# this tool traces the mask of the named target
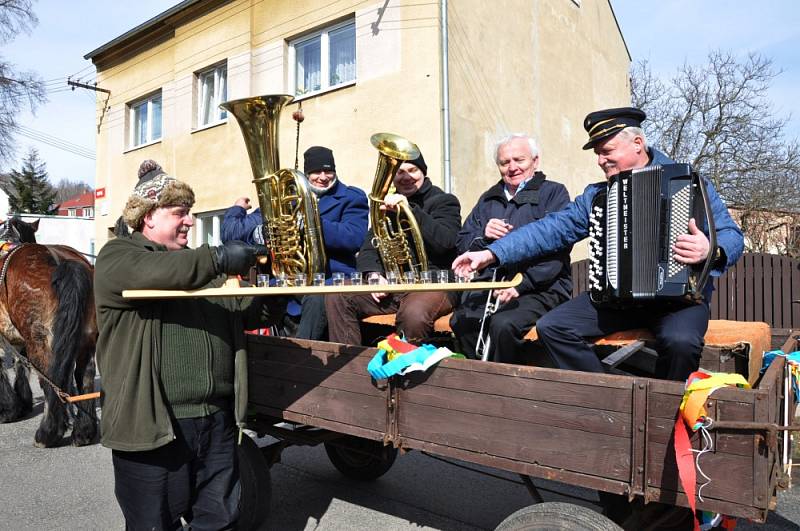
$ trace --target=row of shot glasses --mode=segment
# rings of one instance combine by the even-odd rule
[[[418,273],[411,271],[405,271],[400,275],[394,271],[390,271],[385,274],[386,281],[389,285],[406,284],[414,284],[449,283],[453,277],[456,282],[470,282],[473,278],[460,276],[448,270],[436,270],[432,271],[424,270]],[[303,273],[298,273],[291,277],[285,274],[275,275],[274,280],[275,287],[294,287],[307,285],[307,275]],[[345,272],[333,272],[331,278],[332,286],[344,286],[346,278]],[[362,272],[353,272],[348,275],[350,286],[362,286],[363,278]],[[367,285],[377,286],[381,284],[381,273],[372,272],[367,275]],[[314,273],[312,280],[312,286],[323,286],[327,282],[324,273]],[[261,287],[268,287],[270,283],[270,274],[258,274],[256,286]]]

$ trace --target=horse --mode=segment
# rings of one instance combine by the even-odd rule
[[[37,447],[52,447],[60,443],[72,420],[71,443],[79,447],[95,441],[97,434],[97,419],[94,400],[68,406],[58,393],[88,393],[94,390],[95,367],[94,358],[97,330],[93,294],[93,267],[81,253],[66,245],[42,245],[35,243],[35,225],[26,223],[17,218],[9,218],[0,227],[0,239],[13,244],[0,258],[0,335],[18,351],[36,371],[45,397],[44,414],[33,440]],[[4,371],[0,371],[0,422],[12,421],[32,411],[32,400],[27,375],[17,371],[16,380],[12,389]]]

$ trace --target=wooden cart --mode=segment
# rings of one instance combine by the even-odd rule
[[[258,452],[253,444],[245,453],[252,458],[243,464],[244,489],[252,491],[253,473],[265,480],[265,463],[275,462],[281,449],[288,445],[324,443],[334,465],[348,476],[371,480],[387,471],[393,463],[397,449],[417,450],[509,471],[527,478],[543,478],[606,492],[626,495],[639,503],[639,513],[626,527],[656,528],[654,507],[689,506],[678,477],[671,434],[684,388],[681,383],[640,377],[585,373],[448,358],[427,372],[376,382],[369,377],[366,368],[376,349],[283,338],[249,337],[249,395],[255,430],[281,441]],[[782,428],[795,409],[791,396],[785,396],[784,359],[775,361],[752,389],[723,388],[713,393],[705,406],[713,420],[713,451],[702,455],[702,469],[711,479],[697,508],[763,522],[775,502],[776,488],[786,483],[781,447],[787,432]],[[561,511],[541,510],[542,506],[518,513],[500,526],[504,529],[546,529],[555,514],[562,528],[617,528],[598,513],[582,508],[572,525]],[[783,350],[798,350],[798,337],[790,338]],[[531,481],[526,482],[536,501],[542,501]],[[253,503],[264,503],[263,496],[250,494]],[[691,442],[699,449],[701,441],[696,433]]]

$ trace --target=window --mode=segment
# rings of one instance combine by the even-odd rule
[[[86,217],[93,217],[94,215],[94,208],[92,207],[85,207],[83,211],[83,215]]]
[[[77,214],[77,210],[74,208],[68,208],[67,215],[71,217],[75,217]]]
[[[224,216],[224,210],[195,214],[195,226],[194,228],[195,234],[194,238],[195,242],[195,246],[199,246],[205,243],[212,245],[221,245],[220,232],[220,228],[222,220]]]
[[[130,147],[134,147],[156,141],[161,138],[162,130],[162,103],[161,92],[142,100],[129,104],[130,114]]]
[[[198,112],[197,121],[197,127],[201,127],[222,121],[227,117],[227,112],[219,108],[219,104],[227,100],[227,64],[223,64],[197,73],[197,108]]]
[[[290,61],[293,66],[292,76],[295,95],[304,95],[323,91],[353,83],[356,79],[356,62],[355,25],[354,20],[326,28],[313,34],[290,42]]]

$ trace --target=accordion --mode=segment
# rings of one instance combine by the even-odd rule
[[[702,291],[708,277],[716,246],[715,232],[704,181],[694,172],[689,164],[671,164],[654,166],[622,172],[610,178],[605,191],[599,192],[592,201],[589,224],[589,286],[591,299],[596,303],[622,306],[648,301],[698,301],[702,296]],[[707,227],[710,241],[709,255],[704,263],[693,265],[682,264],[674,259],[672,248],[678,236],[687,233],[689,219],[694,217],[699,228]]]

